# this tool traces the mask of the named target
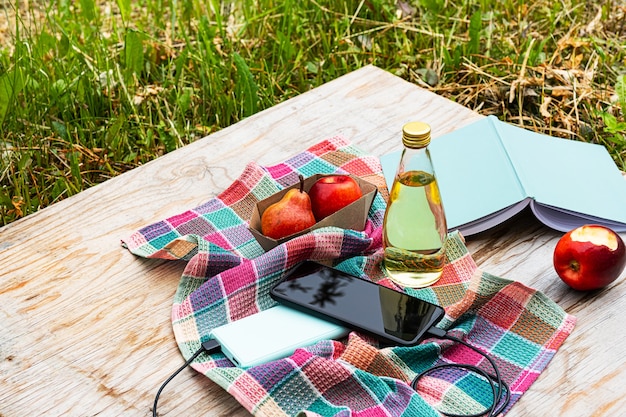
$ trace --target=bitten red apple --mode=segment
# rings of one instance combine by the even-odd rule
[[[357,200],[362,196],[362,192],[357,182],[351,176],[338,174],[325,176],[317,180],[309,190],[309,195],[311,199],[312,210],[317,221],[318,221],[334,213],[353,202]]]
[[[573,289],[582,291],[598,289],[607,286],[618,278],[626,266],[626,250],[624,242],[618,234],[609,228],[598,225],[584,225],[568,232],[559,240],[555,248],[553,258],[553,265],[559,277]]]

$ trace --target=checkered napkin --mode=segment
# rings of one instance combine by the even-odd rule
[[[171,307],[173,330],[182,355],[188,359],[207,338],[213,328],[271,307],[275,304],[268,295],[270,287],[283,278],[286,272],[305,259],[332,262],[337,269],[375,280],[382,285],[394,286],[380,271],[382,222],[387,194],[378,159],[365,154],[340,137],[334,136],[277,165],[265,168],[250,162],[242,174],[229,188],[200,206],[143,228],[122,241],[133,254],[144,257],[188,261]],[[452,370],[421,378],[417,392],[408,385],[418,373],[439,363],[475,364],[492,373],[485,360],[466,347],[447,341],[430,339],[415,347],[383,347],[364,335],[353,332],[343,341],[321,341],[313,346],[298,349],[291,357],[244,370],[233,365],[220,353],[200,355],[191,366],[223,387],[255,416],[441,416],[438,410],[458,414],[472,414],[482,411],[491,401],[492,392],[478,375]],[[447,314],[439,326],[491,355],[498,365],[503,378],[511,386],[512,406],[545,368],[574,326],[576,320],[543,294],[519,283],[494,276],[477,268],[459,233],[451,233],[446,243],[447,261],[441,281],[429,288],[406,291],[418,297],[444,306]],[[248,230],[247,221],[256,202],[298,181],[298,173],[307,177],[319,173],[350,173],[376,184],[381,192],[374,199],[364,232],[329,227],[316,230],[264,252]]]

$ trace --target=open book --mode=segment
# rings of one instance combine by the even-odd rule
[[[446,135],[433,139],[429,147],[441,194],[449,230],[458,229],[466,236],[478,233],[500,224],[529,206],[536,217],[547,226],[565,232],[585,224],[602,224],[618,232],[626,232],[626,181],[605,148],[599,145],[552,137],[523,129],[500,121],[493,115]],[[380,157],[387,185],[390,190],[400,156],[400,150]]]

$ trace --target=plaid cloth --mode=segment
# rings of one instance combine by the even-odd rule
[[[133,254],[144,257],[188,261],[171,307],[173,330],[182,355],[188,359],[208,337],[213,328],[271,307],[276,303],[268,295],[270,288],[298,263],[307,259],[330,262],[338,269],[374,280],[382,285],[395,286],[380,272],[382,222],[388,194],[377,158],[366,154],[340,137],[334,136],[277,165],[265,168],[250,162],[238,180],[219,195],[200,206],[143,228],[122,241]],[[223,387],[254,415],[263,416],[441,416],[438,410],[461,415],[481,412],[491,401],[491,389],[476,375],[453,369],[421,378],[416,392],[408,385],[419,372],[439,363],[475,364],[492,373],[485,360],[468,348],[446,340],[430,339],[415,347],[382,347],[366,336],[353,332],[344,340],[319,342],[313,346],[299,349],[291,357],[243,370],[232,365],[221,353],[200,355],[191,366]],[[443,306],[447,314],[439,326],[492,355],[511,390],[510,408],[537,378],[575,326],[575,319],[543,294],[519,283],[491,275],[477,267],[458,233],[451,233],[446,244],[447,260],[441,280],[429,288],[405,290],[418,297]],[[264,252],[248,230],[247,221],[256,202],[298,181],[298,174],[309,176],[317,173],[351,173],[376,184],[379,188],[363,232],[328,227],[316,230]]]

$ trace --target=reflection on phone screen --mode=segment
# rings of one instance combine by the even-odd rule
[[[272,289],[272,296],[280,301],[293,306],[308,309],[316,313],[336,320],[351,327],[407,344],[417,342],[427,330],[441,319],[444,310],[440,307],[409,295],[345,273],[313,263],[305,263],[285,280]]]

